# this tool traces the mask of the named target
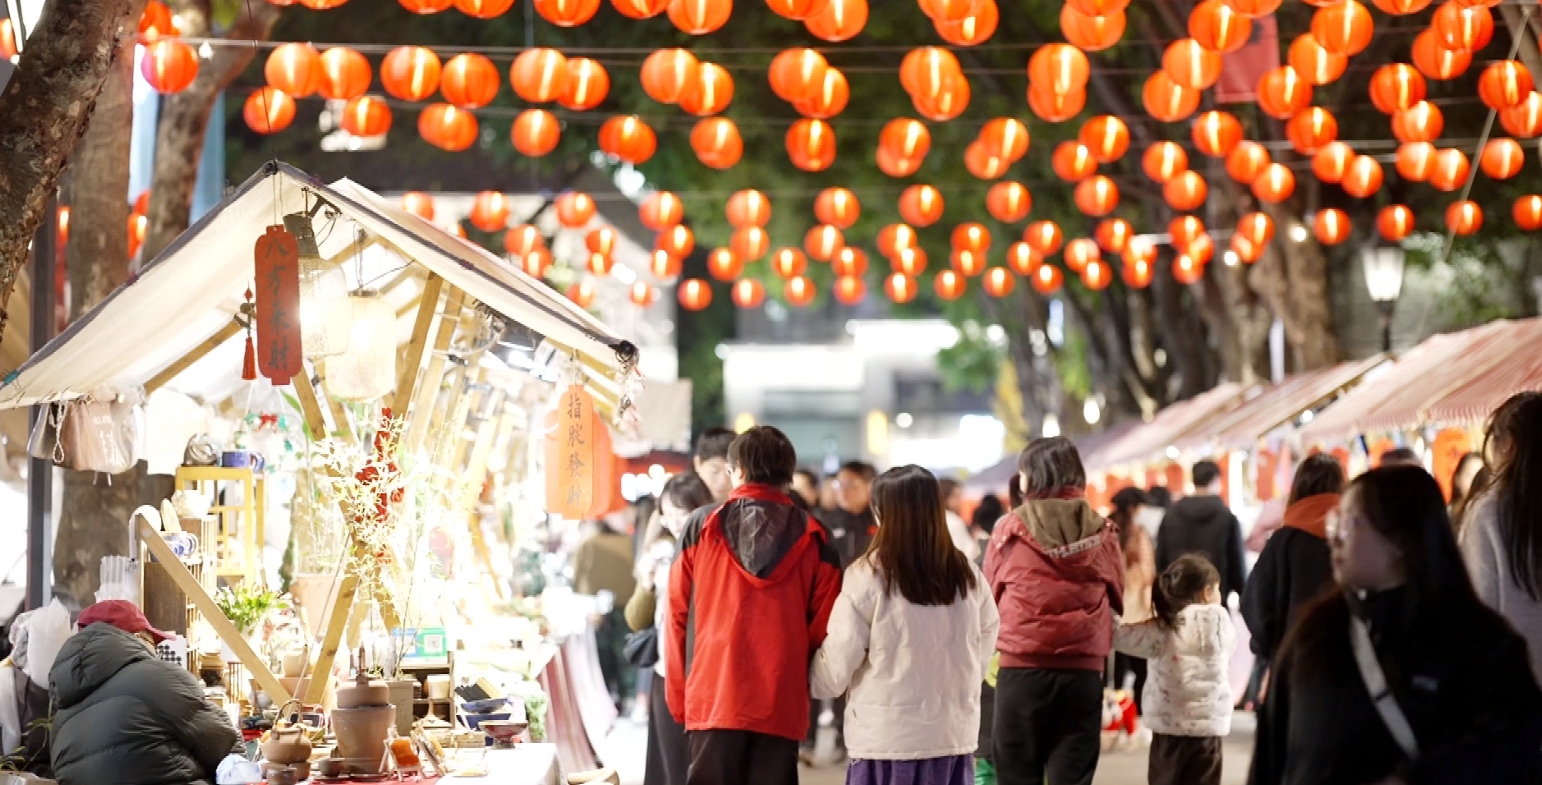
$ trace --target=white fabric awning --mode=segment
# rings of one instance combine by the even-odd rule
[[[254,244],[268,226],[322,197],[346,218],[385,245],[509,319],[527,327],[580,360],[592,389],[613,402],[627,395],[628,377],[635,370],[637,350],[576,304],[488,252],[409,213],[367,189],[344,179],[329,186],[286,164],[274,162],[263,167],[127,282],[10,374],[0,388],[0,409],[81,396],[107,385],[142,385],[228,326],[252,279]],[[323,256],[340,251],[354,240],[349,231],[324,232],[317,223]]]

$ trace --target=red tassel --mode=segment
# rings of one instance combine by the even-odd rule
[[[256,363],[254,342],[250,331],[248,331],[246,341],[242,375],[242,380],[252,381],[258,378]]]

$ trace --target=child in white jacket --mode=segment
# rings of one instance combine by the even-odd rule
[[[1222,769],[1222,740],[1230,732],[1233,704],[1229,680],[1229,664],[1236,642],[1230,615],[1221,602],[1219,573],[1212,564],[1200,555],[1187,555],[1178,559],[1159,577],[1152,597],[1156,618],[1137,624],[1119,624],[1114,637],[1117,652],[1149,660],[1149,676],[1143,692],[1144,720],[1153,732],[1148,769],[1149,785],[1220,785]]]
[[[846,780],[851,785],[974,785],[973,755],[978,742],[981,687],[994,650],[1000,620],[989,588],[981,572],[952,544],[936,477],[918,466],[906,466],[888,471],[872,485],[872,507],[880,525],[868,552],[848,568],[828,625],[828,634],[811,665],[811,685],[814,698],[835,698],[849,690],[844,729],[847,749],[852,760]]]

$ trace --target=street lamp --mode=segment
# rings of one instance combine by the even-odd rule
[[[1374,246],[1362,250],[1361,257],[1368,291],[1380,314],[1382,333],[1382,350],[1389,353],[1392,347],[1391,328],[1393,314],[1402,289],[1406,252],[1399,246]]]

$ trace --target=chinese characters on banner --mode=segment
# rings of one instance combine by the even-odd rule
[[[295,237],[282,226],[272,225],[255,243],[255,267],[257,358],[262,374],[276,386],[287,385],[293,377],[301,373],[303,356],[300,320],[299,253]]]
[[[595,431],[599,421],[594,412],[593,400],[581,385],[572,385],[562,392],[552,419],[552,428],[548,431],[546,449],[546,507],[548,512],[570,519],[582,519],[590,513],[595,497],[595,487],[598,437]]]

